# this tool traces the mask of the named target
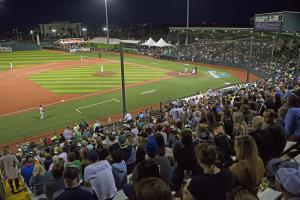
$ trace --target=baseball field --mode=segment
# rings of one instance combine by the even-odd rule
[[[119,120],[122,116],[121,77],[119,55],[112,53],[102,53],[102,58],[98,58],[98,53],[71,53],[43,50],[38,51],[25,51],[6,53],[0,53],[0,142],[1,146],[53,134],[56,130],[58,132],[66,126],[72,126],[82,120],[89,121],[100,120],[106,123],[109,117],[113,120]],[[244,82],[246,78],[246,72],[226,67],[201,64],[189,64],[188,69],[189,73],[184,73],[185,64],[177,62],[160,60],[148,57],[130,54],[125,56],[125,74],[127,109],[134,112],[150,107],[157,107],[159,102],[193,95],[200,91],[206,91],[210,88],[218,88],[237,83]],[[43,104],[45,111],[45,120],[40,120],[38,106]],[[197,75],[190,73],[195,65],[199,68]],[[251,81],[259,78],[251,75]],[[13,69],[10,68],[10,63],[13,63]]]

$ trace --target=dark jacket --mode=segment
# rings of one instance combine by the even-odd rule
[[[63,177],[57,179],[53,177],[51,173],[49,172],[47,172],[45,180],[45,194],[47,198],[47,200],[52,200],[53,198],[53,194],[58,191],[64,189],[64,182]]]
[[[274,157],[273,156],[275,147],[273,142],[273,138],[268,129],[261,129],[249,133],[249,135],[253,137],[255,140],[258,149],[259,155],[265,164]]]
[[[226,134],[220,134],[214,138],[215,144],[217,148],[216,148],[218,155],[219,161],[221,162],[221,166],[218,167],[227,167],[231,165],[233,160],[232,160],[231,156],[235,155],[234,154],[234,150],[229,138]]]
[[[271,124],[268,128],[271,135],[273,139],[273,143],[275,148],[274,147],[273,157],[276,158],[280,157],[281,153],[282,154],[287,142],[286,133],[284,128],[280,123],[276,122],[276,123]]]

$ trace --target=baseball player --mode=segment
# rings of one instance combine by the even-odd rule
[[[39,110],[40,116],[40,120],[43,120],[44,118],[44,110],[42,106],[43,105],[40,105]]]
[[[189,66],[185,65],[184,73],[187,74],[188,72],[188,67]]]
[[[83,57],[81,55],[80,60],[82,63],[83,61]]]
[[[100,68],[101,73],[105,72],[104,71],[104,66],[101,65]]]
[[[10,65],[10,69],[13,69],[13,63],[11,61]]]

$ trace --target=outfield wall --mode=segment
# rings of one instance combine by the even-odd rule
[[[214,65],[231,67],[248,71],[248,64],[244,63],[238,63],[240,64],[229,62],[217,61],[213,61],[205,59],[195,58],[193,62],[203,63],[208,64]],[[250,68],[250,73],[251,73],[259,77],[264,79],[268,77],[269,75],[266,73],[262,71],[258,71],[252,68]],[[167,59],[178,60],[178,57],[173,55],[160,55],[160,59]],[[192,62],[192,56],[184,56],[180,57],[180,59],[181,61],[183,57],[185,61],[189,61]]]
[[[34,50],[40,50],[41,48],[41,46],[36,44],[13,44],[9,46],[11,47],[13,51],[19,51]]]

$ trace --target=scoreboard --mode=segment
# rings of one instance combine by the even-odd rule
[[[256,30],[267,31],[276,31],[280,32],[282,29],[283,24],[283,20],[284,16],[282,15],[260,15],[255,17],[255,22],[254,27]]]
[[[300,32],[300,12],[284,11],[283,12],[279,12],[260,14],[256,14],[254,18],[254,29],[260,31],[266,31],[279,32],[283,31],[294,32]]]

